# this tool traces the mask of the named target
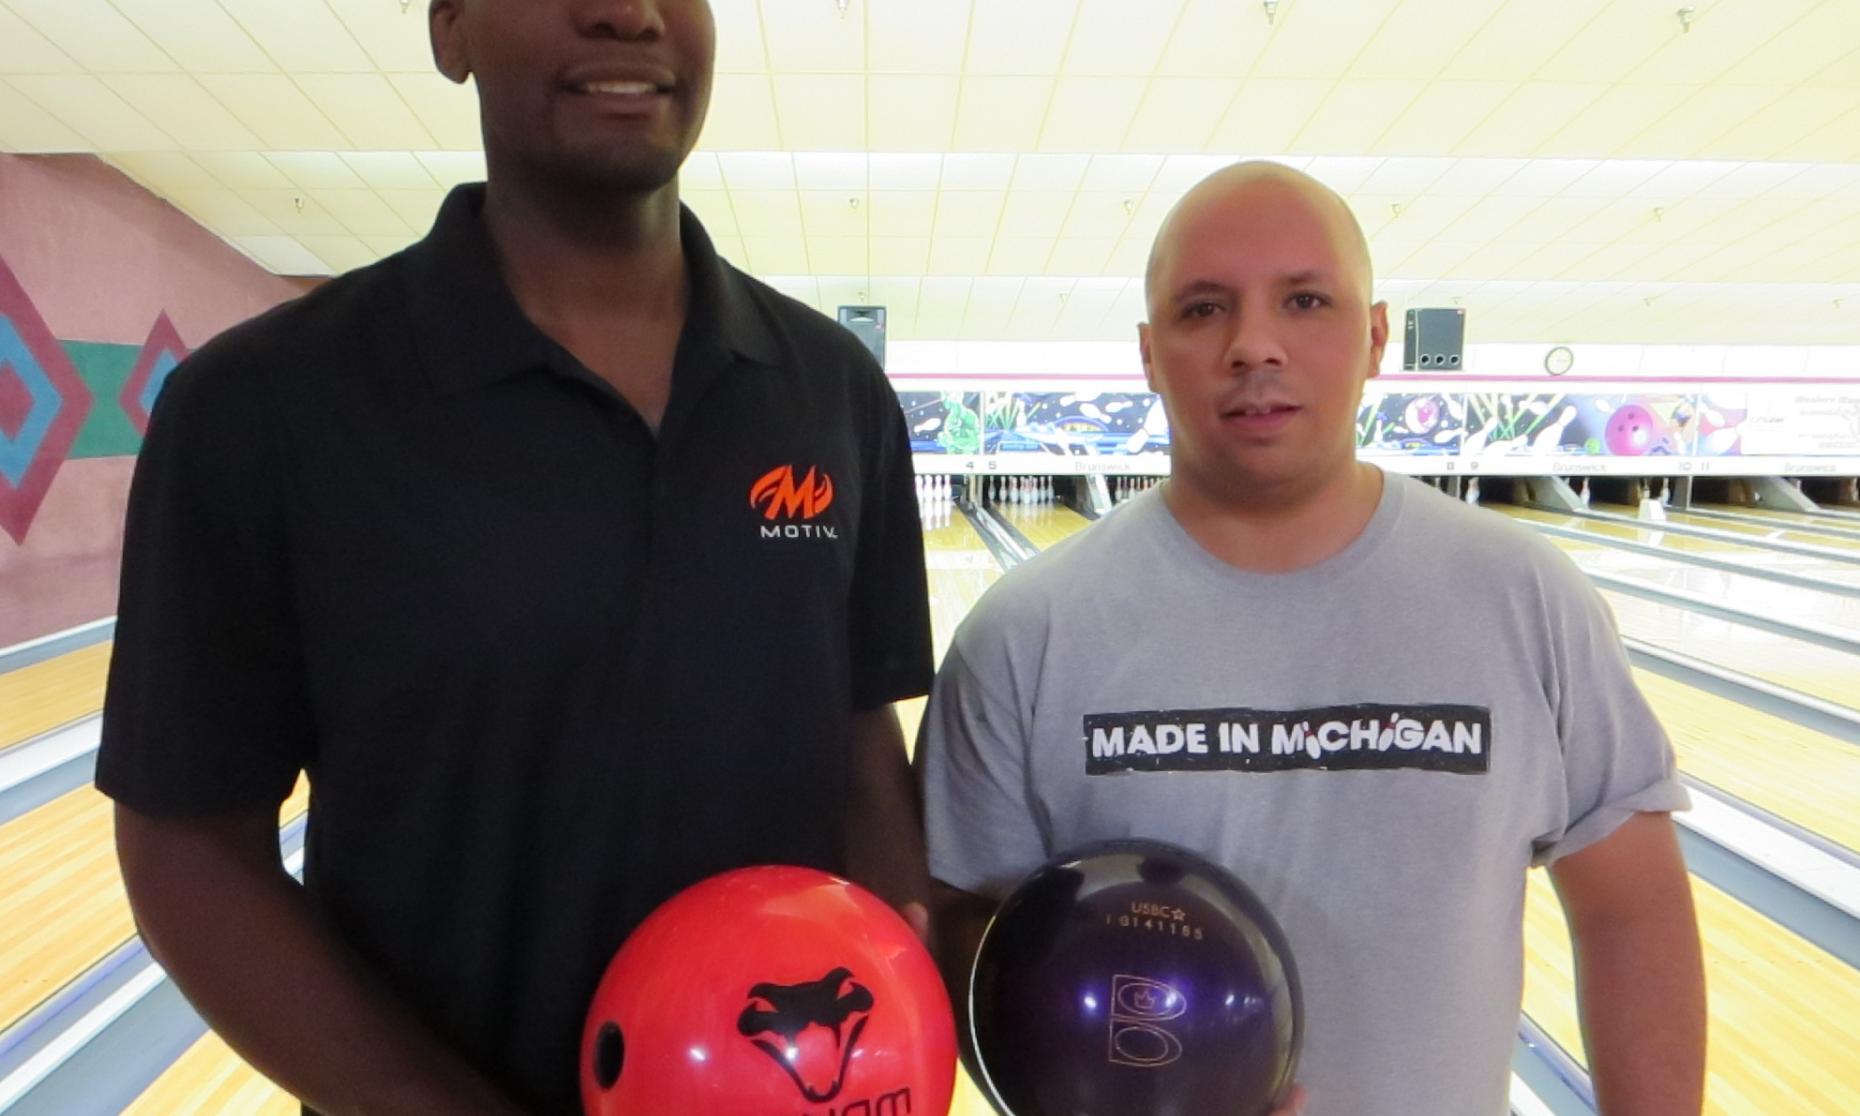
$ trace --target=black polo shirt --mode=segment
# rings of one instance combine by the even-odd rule
[[[481,221],[482,187],[455,190],[424,242],[219,336],[176,370],[159,400],[133,484],[97,787],[138,812],[175,816],[266,806],[284,800],[301,768],[313,786],[305,883],[360,954],[425,1021],[534,1110],[575,1112],[578,1033],[598,975],[629,929],[674,891],[723,869],[761,862],[840,867],[849,713],[927,691],[931,670],[925,577],[906,426],[888,381],[853,334],[720,261],[694,217],[682,219],[691,295],[666,414],[657,436],[618,394],[528,322],[500,277]]]

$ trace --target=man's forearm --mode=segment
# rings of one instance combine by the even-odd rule
[[[1706,1042],[1706,1003],[1698,941],[1689,910],[1663,918],[1652,911],[1625,925],[1593,930],[1583,935],[1576,948],[1577,981],[1585,1043],[1601,1116],[1698,1116],[1702,1109]]]
[[[846,866],[849,877],[897,909],[911,903],[928,905],[930,889],[917,788],[894,712],[888,707],[854,714],[846,834]]]
[[[126,824],[119,810],[119,840],[131,902],[145,942],[210,1026],[260,1072],[325,1115],[419,1113],[515,1114],[517,1110],[380,986],[351,954],[280,865],[238,852],[196,826],[132,818]]]

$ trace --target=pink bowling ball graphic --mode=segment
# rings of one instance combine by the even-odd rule
[[[1629,404],[1616,409],[1609,418],[1605,432],[1605,444],[1610,454],[1618,456],[1641,456],[1657,446],[1663,438],[1662,429],[1658,419],[1646,408],[1637,404]]]
[[[1407,405],[1404,415],[1404,420],[1408,429],[1416,433],[1429,433],[1440,420],[1442,410],[1438,397],[1424,396],[1415,399]]]

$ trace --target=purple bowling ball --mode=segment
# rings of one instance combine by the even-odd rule
[[[1638,404],[1629,404],[1616,409],[1610,417],[1606,427],[1605,443],[1610,453],[1619,456],[1640,456],[1645,454],[1660,437],[1658,421],[1650,411]]]
[[[1227,870],[1187,850],[1161,842],[1131,839],[1094,843],[1053,860],[1026,879],[998,909],[984,934],[970,984],[970,1025],[985,1088],[999,1110],[1013,1116],[1266,1116],[1292,1084],[1304,1023],[1298,976],[1282,930],[1258,898]]]

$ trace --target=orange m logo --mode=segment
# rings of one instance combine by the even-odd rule
[[[834,489],[830,476],[811,467],[797,482],[793,465],[784,465],[770,471],[755,482],[749,493],[750,506],[762,509],[764,518],[775,521],[778,517],[812,519],[825,512],[833,501]]]

